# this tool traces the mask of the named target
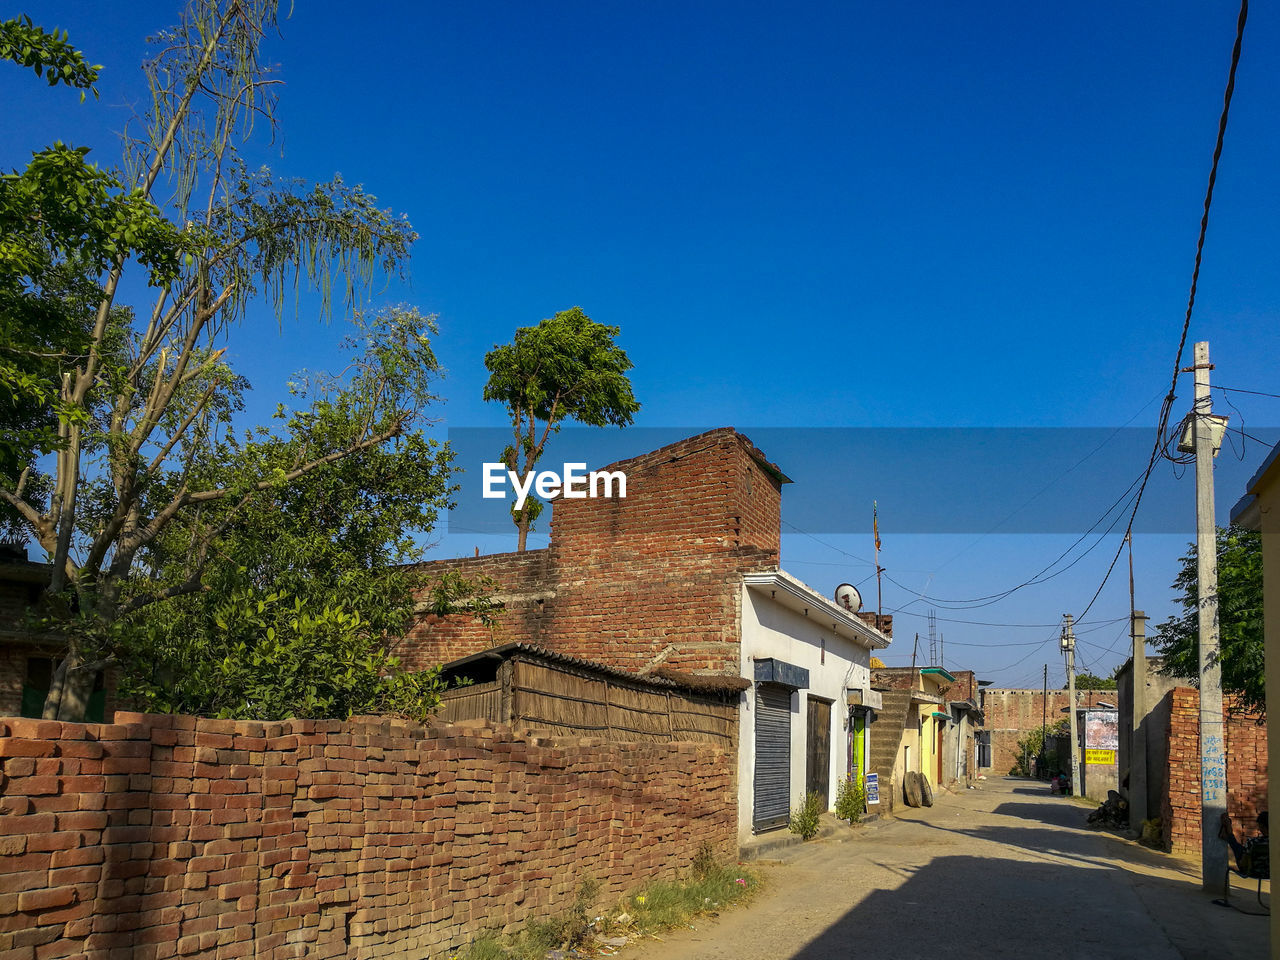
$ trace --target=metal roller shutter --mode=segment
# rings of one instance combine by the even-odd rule
[[[755,730],[754,796],[753,829],[759,831],[785,825],[789,820],[790,778],[791,691],[785,688],[762,684],[757,686]]]

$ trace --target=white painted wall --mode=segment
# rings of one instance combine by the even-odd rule
[[[849,710],[846,691],[850,688],[867,689],[870,679],[870,649],[845,636],[837,636],[830,619],[824,619],[819,607],[809,617],[778,604],[766,593],[744,586],[742,590],[741,647],[741,676],[754,681],[754,661],[758,658],[775,658],[809,670],[810,687],[792,693],[790,802],[794,809],[803,799],[806,774],[808,697],[812,695],[831,701],[830,760],[828,798],[834,804],[838,782],[847,775]],[[740,704],[739,771],[739,840],[752,836],[755,708],[755,686],[743,692]]]

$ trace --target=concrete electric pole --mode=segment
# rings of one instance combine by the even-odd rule
[[[1132,681],[1130,746],[1129,753],[1129,828],[1141,834],[1143,821],[1148,819],[1148,804],[1146,745],[1142,724],[1146,714],[1146,689],[1145,624],[1147,619],[1143,611],[1133,609],[1131,623],[1132,655],[1131,677]]]
[[[1071,787],[1073,795],[1080,795],[1081,784],[1080,777],[1079,746],[1077,731],[1075,673],[1075,639],[1073,629],[1073,616],[1069,613],[1063,615],[1063,622],[1061,638],[1061,648],[1067,655],[1068,694],[1069,702],[1068,706],[1071,756]]]
[[[1213,416],[1210,384],[1209,343],[1196,342],[1194,352],[1195,403],[1189,419],[1189,436],[1185,431],[1178,449],[1195,453],[1197,544],[1197,563],[1200,700],[1202,887],[1209,892],[1222,892],[1228,867],[1228,846],[1218,837],[1221,815],[1226,812],[1226,766],[1219,644],[1219,620],[1213,473],[1213,463],[1225,428],[1226,418]]]

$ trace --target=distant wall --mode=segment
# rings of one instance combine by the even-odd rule
[[[583,879],[595,878],[611,896],[651,878],[676,877],[706,840],[724,854],[736,853],[731,754],[706,744],[525,738],[502,726],[448,725],[432,729],[383,721],[257,723],[119,713],[114,724],[78,724],[12,719],[0,721],[0,956],[54,958],[297,958],[445,956],[479,931],[507,929],[566,908]]]
[[[1068,691],[1049,689],[1047,704],[1042,689],[1008,689],[988,688],[982,691],[982,705],[985,721],[984,729],[990,732],[991,746],[991,772],[1002,775],[1009,773],[1018,758],[1017,742],[1031,732],[1040,728],[1045,717],[1050,727],[1065,717],[1069,699]],[[1090,707],[1102,701],[1115,705],[1117,692],[1113,690],[1077,690],[1077,708]]]

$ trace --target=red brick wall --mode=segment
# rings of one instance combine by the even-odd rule
[[[28,646],[7,642],[0,642],[0,716],[15,716],[21,713],[22,692],[26,675],[27,659],[30,650]]]
[[[1017,741],[1040,727],[1046,715],[1050,727],[1066,717],[1064,710],[1068,705],[1068,691],[1049,689],[1046,712],[1043,690],[1039,689],[1002,689],[988,688],[982,691],[981,705],[984,715],[984,729],[990,733],[992,770],[1001,775],[1006,774],[1012,769],[1018,756]],[[1077,690],[1077,708],[1090,707],[1101,701],[1116,704],[1116,690]]]
[[[494,599],[503,604],[491,626],[484,626],[472,617],[456,615],[443,618],[428,614],[421,615],[405,637],[393,644],[392,651],[408,664],[417,668],[428,668],[510,641],[545,643],[545,614],[551,590],[550,556],[546,549],[496,554],[472,558],[442,560],[420,565],[419,570],[431,577],[438,577],[446,571],[454,571],[470,579],[488,576],[494,583]]]
[[[777,568],[780,534],[780,486],[757,462],[758,451],[732,430],[722,428],[611,466],[627,473],[627,498],[555,501],[549,547],[524,566],[514,566],[516,554],[423,565],[428,574],[437,567],[487,573],[499,583],[499,594],[509,594],[495,630],[486,632],[464,618],[423,618],[412,628],[398,650],[410,663],[442,663],[504,641],[527,640],[579,657],[638,672],[660,664],[680,669],[738,674],[741,576],[744,572]]]
[[[955,682],[946,688],[945,695],[948,700],[960,700],[971,699],[977,701],[979,688],[977,684],[975,672],[967,670],[951,670],[952,675],[956,678]]]
[[[513,927],[566,908],[583,878],[596,878],[610,897],[649,878],[678,876],[704,840],[725,852],[736,849],[731,757],[708,744],[528,739],[504,727],[447,726],[431,729],[382,721],[260,723],[121,714],[112,725],[5,720],[0,729],[0,957],[162,958],[435,957],[455,948],[476,932]]]
[[[1181,853],[1199,853],[1201,846],[1200,820],[1201,816],[1199,719],[1199,696],[1196,688],[1178,687],[1166,694],[1169,711],[1169,742],[1167,776],[1164,781],[1162,804],[1163,835],[1167,849]],[[1229,696],[1226,700],[1227,798],[1228,811],[1235,822],[1237,837],[1255,835],[1257,814],[1269,808],[1267,799],[1268,755],[1265,724],[1257,724],[1256,717],[1232,710]]]

